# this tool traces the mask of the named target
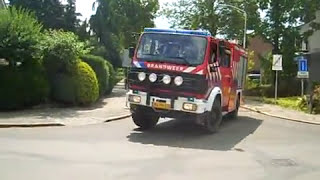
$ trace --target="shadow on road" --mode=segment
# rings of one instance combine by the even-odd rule
[[[202,128],[191,122],[182,120],[174,120],[165,122],[158,125],[155,129],[148,131],[144,132],[140,132],[136,130],[130,134],[127,138],[132,142],[146,144],[152,144],[158,146],[164,146],[195,149],[210,150],[227,151],[232,149],[240,142],[248,136],[256,131],[258,127],[262,124],[262,120],[255,119],[248,117],[238,117],[238,120],[232,120],[226,119],[223,123],[219,132],[215,134],[205,134]]]

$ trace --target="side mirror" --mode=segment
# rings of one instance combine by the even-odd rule
[[[135,48],[134,47],[130,47],[129,50],[129,57],[132,58],[134,57],[135,52]]]

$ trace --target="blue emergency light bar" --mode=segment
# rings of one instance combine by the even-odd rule
[[[170,29],[166,29],[150,28],[146,28],[145,27],[144,32],[151,32],[164,33],[181,34],[193,35],[204,36],[211,36],[211,33],[207,31],[197,30],[184,30]]]

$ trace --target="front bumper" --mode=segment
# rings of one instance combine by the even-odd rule
[[[176,112],[178,112],[182,114],[193,114],[195,115],[200,114],[204,114],[204,113],[209,111],[207,107],[207,100],[191,98],[181,97],[170,98],[166,98],[149,95],[148,93],[140,91],[134,91],[130,90],[127,94],[127,102],[131,105],[136,105],[150,107],[157,111],[161,113],[165,113],[170,114]],[[153,106],[153,102],[157,102],[155,101],[160,101],[170,105],[171,106],[170,110],[164,110],[154,109]],[[183,108],[185,103],[196,105],[196,110],[187,110]],[[133,103],[132,99],[133,95],[135,97],[137,101]],[[140,98],[140,102],[138,101]]]

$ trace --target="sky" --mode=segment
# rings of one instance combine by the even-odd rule
[[[92,6],[95,1],[96,0],[76,0],[76,4],[77,12],[81,13],[82,15],[82,17],[80,17],[81,20],[90,19],[91,15],[95,13],[94,12],[92,9]],[[156,27],[161,28],[169,28],[170,26],[169,22],[168,21],[165,17],[159,17],[155,19],[155,21]],[[160,8],[163,7],[163,6],[165,3],[174,1],[176,0],[159,0],[160,6]]]

